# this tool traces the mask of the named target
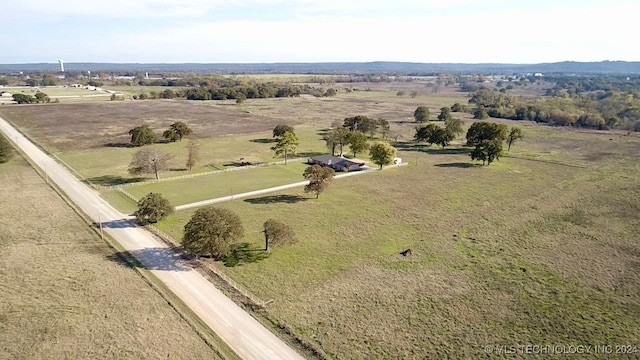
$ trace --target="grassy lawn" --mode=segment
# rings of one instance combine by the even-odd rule
[[[164,144],[157,144],[148,146],[170,154],[174,157],[170,162],[170,170],[161,172],[160,177],[180,176],[193,173],[213,171],[223,169],[232,162],[238,162],[240,158],[255,164],[268,162],[283,161],[283,157],[274,158],[274,153],[269,148],[274,145],[270,131],[234,136],[225,136],[216,138],[200,139],[199,161],[191,172],[185,169],[187,154],[186,141]],[[133,154],[141,148],[112,147],[60,153],[59,157],[77,171],[92,182],[97,184],[108,185],[124,182],[132,178],[127,171]],[[302,128],[296,131],[301,143],[298,149],[298,157],[306,157],[327,152],[324,143],[316,130],[306,128]],[[154,175],[146,175],[151,179]]]
[[[304,180],[302,174],[308,165],[303,163],[293,162],[286,165],[277,165],[260,168],[247,169],[172,181],[154,183],[125,187],[127,191],[139,199],[151,192],[160,193],[175,206],[218,197],[283,185]]]
[[[494,344],[636,344],[640,330],[640,270],[638,266],[640,223],[640,141],[636,138],[609,140],[598,135],[569,132],[561,135],[567,162],[582,158],[588,169],[507,157],[487,167],[472,166],[467,154],[418,152],[418,165],[337,181],[317,201],[299,189],[216,205],[234,210],[242,217],[246,232],[244,240],[256,247],[264,246],[260,225],[270,217],[287,222],[297,231],[298,244],[273,250],[267,259],[224,269],[228,274],[261,298],[275,300],[267,309],[332,356],[358,359],[476,357],[484,356],[484,346]],[[527,141],[516,146],[535,155],[536,143],[558,136],[555,128],[541,127],[528,133]],[[176,214],[157,225],[178,240],[193,210]],[[398,252],[411,247],[413,255],[404,258]],[[593,157],[604,147],[612,156]],[[406,151],[400,155],[411,159],[417,152]]]
[[[219,358],[194,330],[143,278],[114,255],[115,251],[106,245],[44,182],[21,158],[0,165],[0,235],[0,340],[0,359],[89,359],[94,358],[133,359],[178,359]]]
[[[127,197],[120,192],[116,190],[103,190],[100,195],[104,199],[119,211],[126,214],[133,214],[137,209],[137,203],[131,199]]]

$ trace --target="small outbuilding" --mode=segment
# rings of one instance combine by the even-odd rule
[[[338,157],[330,155],[322,155],[309,158],[309,164],[316,164],[332,168],[336,171],[341,172],[355,171],[360,170],[364,166],[366,162],[356,159],[349,159],[342,157]]]

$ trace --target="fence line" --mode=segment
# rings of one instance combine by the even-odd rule
[[[135,202],[138,203],[138,199],[134,196],[128,192],[123,189],[122,187],[119,187],[115,189],[120,192],[122,194],[129,198]]]
[[[73,173],[81,180],[86,181],[90,186],[94,186],[89,180],[64,161],[60,158],[54,153],[50,153],[50,154],[57,162],[61,164]]]
[[[113,189],[118,189],[124,187],[151,184],[159,182],[171,181],[216,174],[228,172],[238,171],[257,168],[276,165],[280,164],[284,164],[284,161],[279,161],[277,162],[262,163],[254,165],[249,165],[223,169],[199,173],[182,175],[178,176],[162,178],[158,180],[149,180],[108,186],[94,185],[95,188],[108,190]],[[299,162],[306,161],[308,158],[296,158],[292,159],[289,159],[288,162]]]
[[[218,277],[245,297],[258,306],[263,307],[273,302],[273,300],[265,301],[262,300],[253,294],[245,288],[227,276],[214,264],[207,266],[196,260],[195,262],[191,261],[192,266],[196,267],[203,270],[211,275],[211,273]],[[172,248],[180,251],[183,258],[192,258],[188,253],[181,248],[177,247],[174,239],[169,235],[152,225],[147,225],[146,228]]]

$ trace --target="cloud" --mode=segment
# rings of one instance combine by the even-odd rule
[[[640,50],[629,45],[629,37],[635,34],[635,16],[640,10],[640,3],[627,1],[615,3],[540,0],[536,2],[509,2],[502,0],[477,1],[467,0],[436,1],[386,0],[353,1],[333,0],[242,0],[234,2],[205,1],[190,5],[178,5],[168,0],[96,1],[84,15],[77,0],[71,0],[72,10],[56,10],[56,16],[92,16],[101,25],[90,32],[71,21],[56,26],[61,36],[52,37],[49,29],[47,37],[27,34],[35,27],[22,27],[29,42],[9,42],[1,59],[26,59],[18,62],[41,61],[61,57],[68,61],[131,62],[214,62],[373,61],[377,60],[431,62],[508,62],[525,63],[570,60],[585,61],[611,59],[640,60]]]
[[[64,2],[47,0],[31,0],[23,2],[12,1],[2,5],[3,12],[7,14],[17,14],[8,20],[23,22],[46,22],[57,21],[70,18],[89,17],[93,18],[106,19],[138,18],[143,19],[166,17],[178,18],[183,17],[199,17],[211,10],[223,6],[226,1],[218,0],[206,0],[185,2],[168,0],[94,0],[90,1],[78,0],[65,0]]]

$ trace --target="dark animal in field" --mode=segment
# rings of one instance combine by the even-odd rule
[[[400,255],[405,256],[405,257],[411,255],[412,255],[412,251],[410,248],[405,250],[401,252],[400,251]]]

